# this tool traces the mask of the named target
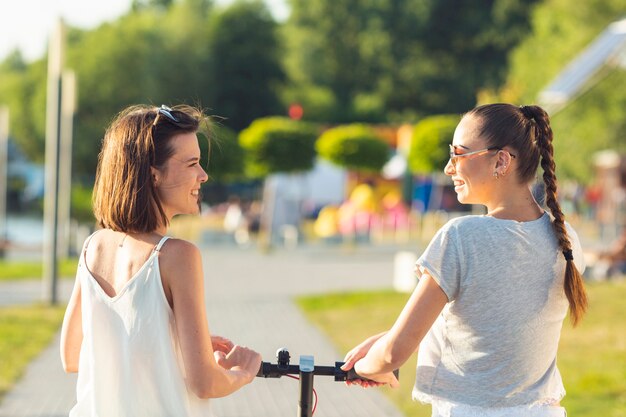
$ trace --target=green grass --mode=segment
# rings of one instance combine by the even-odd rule
[[[566,322],[562,331],[558,360],[558,364],[568,394],[561,404],[567,408],[568,414],[578,417],[626,417],[626,301],[626,280],[616,282],[595,283],[588,285],[591,309],[580,326],[574,329]],[[308,317],[331,338],[340,352],[346,352],[368,336],[387,329],[392,325],[410,295],[388,291],[380,292],[337,294],[298,298],[298,303]],[[401,388],[394,390],[386,388],[382,389],[407,416],[418,417],[427,417],[431,415],[430,406],[411,401],[411,391],[414,381],[416,354],[401,368]]]
[[[64,307],[51,307],[38,305],[34,306],[0,307],[0,400],[22,374],[26,366],[41,350],[49,344],[52,338],[59,328],[64,314]]]
[[[39,261],[17,261],[1,260],[0,258],[0,281],[36,279],[41,279],[43,271],[43,264]],[[63,278],[71,278],[75,277],[78,260],[77,258],[61,259],[58,264],[59,276]]]

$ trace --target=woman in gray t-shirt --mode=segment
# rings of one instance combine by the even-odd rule
[[[556,357],[561,328],[568,309],[574,326],[582,319],[587,307],[587,300],[581,273],[585,269],[578,236],[566,222],[558,201],[552,141],[553,137],[547,113],[538,106],[515,106],[508,104],[493,104],[478,107],[464,115],[455,132],[449,160],[444,171],[453,181],[460,203],[485,205],[488,213],[483,216],[467,216],[451,220],[438,232],[417,262],[418,285],[390,331],[370,337],[347,354],[344,369],[354,367],[357,373],[380,383],[399,384],[391,372],[405,362],[413,352],[419,349],[416,382],[413,394],[415,399],[432,404],[434,417],[518,417],[566,416],[560,402],[565,393],[556,363]],[[547,205],[551,216],[535,201],[531,189],[539,163],[543,169]]]

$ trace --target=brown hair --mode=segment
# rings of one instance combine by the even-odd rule
[[[162,169],[166,162],[172,155],[171,139],[178,134],[197,132],[201,124],[208,122],[199,109],[183,105],[170,108],[141,105],[134,105],[123,110],[115,118],[105,133],[99,157],[92,201],[94,214],[99,226],[117,231],[141,233],[154,231],[161,225],[168,225],[168,220],[158,197],[151,175],[151,167]]]
[[[566,267],[564,283],[564,290],[569,303],[570,319],[574,325],[579,323],[587,309],[588,303],[583,280],[573,261],[572,247],[566,230],[564,216],[557,197],[557,183],[553,153],[553,135],[548,114],[540,107],[535,105],[518,107],[510,104],[497,103],[480,106],[468,112],[465,117],[475,117],[477,134],[485,139],[487,146],[501,148],[508,147],[512,149],[518,160],[517,173],[521,182],[528,183],[534,180],[538,166],[541,164],[546,193],[546,203],[554,219],[552,223],[560,248],[566,260]]]

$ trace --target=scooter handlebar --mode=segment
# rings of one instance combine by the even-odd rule
[[[341,368],[345,362],[335,362],[335,366],[314,366],[313,375],[334,376],[335,381],[367,380],[369,379],[360,376],[355,372],[353,368],[347,371],[343,371]],[[298,375],[300,372],[300,367],[297,365],[286,365],[274,364],[267,362],[262,362],[256,376],[266,378],[279,378],[285,375]],[[397,369],[393,371],[396,378],[399,378],[399,370]]]

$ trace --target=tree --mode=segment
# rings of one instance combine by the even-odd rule
[[[414,66],[419,75],[416,86],[419,90],[417,106],[427,114],[437,114],[467,111],[475,105],[477,93],[482,89],[498,87],[503,83],[507,72],[507,58],[509,53],[524,37],[529,27],[530,12],[537,0],[490,0],[478,6],[473,0],[440,0],[431,2],[428,15],[419,29],[423,47],[423,64]]]
[[[610,23],[622,17],[626,8],[626,0],[590,0],[576,7],[571,7],[571,3],[565,0],[547,0],[536,8],[532,16],[531,32],[518,47],[513,50],[510,58],[511,66],[500,92],[503,97],[522,102],[531,102],[536,100],[538,94],[556,75]]]
[[[76,70],[78,82],[78,106],[76,120],[74,147],[74,173],[90,177],[94,174],[100,141],[113,115],[130,104],[142,103],[171,105],[181,103],[205,105],[210,102],[209,87],[211,83],[206,76],[210,69],[210,56],[206,45],[208,10],[200,10],[193,0],[171,5],[167,10],[147,8],[129,14],[112,23],[102,25],[94,30],[70,32],[68,66]]]
[[[379,172],[388,160],[390,155],[390,146],[377,136],[373,129],[368,126],[359,124],[340,126],[325,131],[319,138],[316,143],[316,148],[319,155],[324,158],[338,165],[349,169],[366,172]]]
[[[131,10],[135,12],[139,12],[150,8],[155,9],[165,9],[169,8],[172,4],[174,0],[132,0],[131,6]]]
[[[296,121],[282,117],[271,117],[256,120],[240,133],[239,139],[246,155],[246,173],[252,178],[262,178],[275,173],[299,173],[310,170],[314,165],[316,153],[314,144],[319,132],[318,127],[306,122]],[[275,231],[274,214],[274,209],[276,194],[272,192],[272,186],[265,182],[263,196],[263,213],[261,221],[262,237],[260,243],[262,247],[269,248],[272,243],[272,235]],[[299,218],[298,210],[292,210],[292,214]]]
[[[213,11],[211,0],[145,0],[135,2],[136,7],[125,16],[92,30],[69,29],[68,33],[67,66],[76,72],[78,84],[78,102],[74,135],[74,174],[90,182],[95,170],[99,146],[106,127],[115,114],[130,104],[143,103],[159,105],[184,103],[212,108],[215,113],[226,118],[224,124],[241,130],[257,117],[282,112],[277,90],[283,77],[279,56],[279,44],[275,33],[276,24],[260,2],[239,2],[219,12]],[[46,81],[45,59],[27,65],[16,55],[11,55],[0,67],[0,94],[11,107],[12,125],[16,140],[32,159],[43,160],[44,145]]]
[[[286,112],[279,99],[278,91],[284,79],[284,72],[281,66],[281,50],[277,35],[277,25],[262,2],[244,2],[240,1],[215,15],[211,25],[212,29],[209,38],[209,55],[214,58],[210,74],[212,83],[209,87],[211,94],[211,104],[216,110],[217,114],[224,117],[224,124],[238,131],[244,128],[257,118],[272,115],[282,114]]]
[[[475,104],[479,89],[501,85],[506,73],[508,52],[522,39],[527,28],[531,6],[538,0],[490,0],[479,5],[470,0],[391,0],[375,2],[320,0],[292,0],[292,12],[285,31],[289,52],[287,67],[293,85],[286,94],[290,101],[300,101],[304,106],[306,119],[330,113],[333,117],[328,121],[372,121],[465,111]],[[332,106],[332,110],[319,111],[321,104]],[[313,115],[306,111],[310,106],[315,110]]]
[[[459,117],[455,115],[439,115],[425,118],[415,125],[408,157],[408,165],[410,170],[416,174],[429,174],[443,169],[449,157],[448,145],[452,143],[454,132],[459,121]]]
[[[0,65],[0,102],[10,108],[10,116],[11,136],[29,159],[39,162],[44,161],[45,135],[46,75],[46,63],[43,59],[30,64],[26,64],[19,53],[12,53]]]
[[[200,138],[200,146],[202,158],[201,164],[206,169],[210,179],[216,181],[227,182],[244,178],[244,152],[238,140],[237,133],[231,129],[215,123],[209,134],[208,140],[202,140],[208,138]],[[208,155],[208,160],[204,157]]]
[[[552,117],[552,126],[554,133],[554,149],[557,166],[557,173],[560,178],[568,178],[575,179],[586,185],[594,180],[593,169],[593,156],[596,152],[607,149],[612,149],[626,155],[626,141],[623,136],[626,131],[626,92],[623,88],[626,84],[626,70],[615,70],[564,110]]]
[[[256,120],[247,128],[242,131],[239,136],[240,144],[246,152],[248,174],[252,177],[264,177],[269,174],[281,172],[285,173],[294,172],[301,172],[310,170],[313,166],[316,154],[315,147],[315,141],[318,135],[318,128],[310,123],[298,122],[283,117],[271,117]]]
[[[567,0],[547,0],[535,9],[532,18],[532,33],[511,53],[511,68],[504,85],[495,95],[484,93],[483,101],[503,101],[525,104],[536,102],[539,92],[573,59],[609,24],[623,17],[626,9],[626,0],[590,0],[573,7]],[[570,177],[587,184],[592,178],[592,154],[600,150],[610,148],[626,152],[626,143],[623,139],[623,133],[626,129],[626,91],[623,87],[626,83],[626,71],[617,69],[610,72],[605,71],[605,78],[551,118],[555,138],[554,145],[559,177]]]
[[[355,102],[361,97],[361,102],[374,102],[374,107],[381,107],[383,103],[375,103],[376,98],[370,94],[376,92],[376,82],[385,69],[381,64],[386,62],[387,51],[390,40],[381,29],[380,14],[381,8],[377,5],[365,6],[357,0],[336,1],[324,0],[295,0],[291,2],[292,9],[287,28],[284,33],[289,51],[287,65],[292,83],[292,89],[287,93],[289,101],[301,102],[304,106],[306,119],[317,116],[326,117],[326,121],[341,122],[354,120],[357,112]],[[320,104],[330,106],[330,109],[319,109]]]

